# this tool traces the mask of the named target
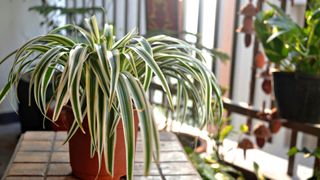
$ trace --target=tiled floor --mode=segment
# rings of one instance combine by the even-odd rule
[[[64,140],[67,136],[66,132],[31,131],[29,131],[21,136],[20,141],[17,147],[17,152],[13,156],[13,160],[8,170],[5,175],[5,180],[18,179],[22,179],[26,178],[31,179],[35,179],[39,177],[46,179],[75,179],[71,176],[71,168],[69,158],[68,145],[62,145]],[[134,179],[141,180],[153,179],[156,180],[164,178],[170,180],[176,180],[180,179],[189,180],[200,180],[200,177],[197,172],[192,166],[182,148],[177,138],[174,134],[166,132],[160,132],[160,159],[159,164],[152,163],[151,165],[149,177],[144,177],[143,164],[144,160],[143,151],[143,143],[140,135],[137,136],[137,146],[134,167]]]
[[[0,180],[10,160],[12,154],[16,145],[17,141],[19,137],[20,131],[20,127],[19,123],[12,123],[8,124],[0,125]]]

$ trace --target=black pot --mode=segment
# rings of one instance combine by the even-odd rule
[[[296,73],[282,72],[273,72],[274,92],[276,101],[280,116],[290,121],[294,121],[308,123],[314,123],[312,124],[320,123],[320,78],[302,75]]]
[[[31,102],[29,105],[29,82],[21,79],[18,86],[17,93],[19,101],[18,108],[19,108],[18,112],[21,125],[21,132],[24,133],[24,132],[29,130],[36,131],[51,130],[51,124],[48,119],[45,118],[40,111],[35,102],[34,99],[33,92],[31,95]]]

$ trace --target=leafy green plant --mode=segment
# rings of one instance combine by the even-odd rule
[[[44,20],[39,24],[42,25],[46,25],[50,30],[54,28],[58,27],[59,22],[57,17],[60,16],[64,16],[68,17],[72,20],[76,20],[75,19],[77,15],[81,15],[85,16],[93,14],[98,13],[102,14],[102,16],[105,16],[105,12],[106,13],[104,8],[99,6],[87,7],[67,7],[59,6],[57,2],[51,3],[49,4],[47,0],[41,0],[42,4],[41,5],[33,6],[29,8],[29,11],[33,11],[36,12],[44,18]],[[83,20],[80,23],[81,28],[84,24]]]
[[[193,164],[198,171],[202,178],[206,180],[225,179],[235,179],[236,176],[239,180],[241,179],[245,179],[244,178],[241,172],[226,164],[219,161],[217,157],[213,154],[209,155],[199,154],[195,152],[190,148],[185,146],[185,150],[189,156],[190,159]]]
[[[298,148],[294,146],[295,147],[293,147],[288,151],[287,155],[289,156],[293,156],[297,154],[298,153],[299,153],[303,154],[305,158],[308,158],[313,157],[319,159],[320,159],[320,147],[318,147],[313,150],[307,149],[309,148],[303,147],[302,149],[298,149]],[[307,178],[311,180],[314,179],[319,179],[320,177],[320,170],[319,168],[315,168],[312,176],[313,177]]]
[[[245,124],[240,125],[239,129],[235,129],[233,125],[230,122],[230,117],[223,117],[221,123],[215,124],[213,129],[218,129],[214,133],[209,133],[209,137],[212,143],[213,153],[210,154],[206,153],[198,153],[196,152],[188,146],[185,147],[185,150],[194,166],[198,171],[202,178],[210,180],[215,179],[236,179],[240,180],[246,178],[244,173],[225,161],[226,151],[222,152],[222,149],[224,145],[223,143],[225,139],[233,135],[237,135],[238,141],[238,148],[243,149],[244,153],[244,157],[247,150],[253,148],[253,143],[247,138],[242,137],[249,132],[249,127]],[[266,179],[260,171],[259,166],[256,162],[253,162],[253,168],[256,179],[262,180]],[[246,143],[243,143],[245,139]]]
[[[206,66],[201,51],[181,40],[162,35],[151,37],[146,39],[133,30],[117,41],[115,40],[113,26],[106,24],[103,31],[99,30],[95,16],[86,20],[88,31],[76,25],[69,24],[59,27],[44,35],[32,39],[0,61],[0,65],[14,55],[14,62],[8,78],[8,82],[0,93],[0,103],[12,88],[17,88],[20,76],[25,73],[31,73],[30,87],[29,94],[33,93],[35,101],[42,113],[46,114],[48,107],[46,99],[46,91],[51,83],[54,91],[50,101],[55,103],[52,119],[53,123],[57,120],[64,105],[70,102],[75,119],[68,132],[67,141],[71,138],[78,129],[84,132],[83,121],[87,119],[89,132],[91,139],[91,157],[97,152],[100,166],[102,157],[106,156],[106,171],[113,175],[113,163],[115,135],[115,128],[121,118],[124,129],[127,163],[127,178],[132,180],[133,170],[135,142],[133,114],[134,109],[138,111],[144,150],[144,173],[148,175],[153,153],[155,154],[155,160],[159,161],[159,148],[157,128],[152,116],[151,106],[146,95],[154,76],[159,78],[171,108],[180,107],[176,111],[182,111],[182,120],[186,115],[188,99],[192,99],[198,111],[198,118],[194,119],[202,129],[208,123],[214,124],[221,121],[223,107],[219,88],[213,73]],[[174,104],[171,91],[166,78],[177,78],[178,86],[177,90],[178,98]],[[59,31],[66,29],[76,31],[82,38],[74,37],[70,38],[66,35],[59,35]],[[211,99],[215,99],[214,105],[211,104]],[[212,114],[216,115],[214,120]]]
[[[312,157],[312,156],[316,158],[319,158],[320,160],[320,147],[319,147],[312,151],[305,147],[301,149],[296,148],[298,147],[293,147],[288,151],[287,155],[288,153],[288,156],[292,156],[298,153],[303,153],[304,155],[304,157]]]
[[[254,24],[257,37],[261,40],[266,55],[270,61],[276,64],[280,67],[280,70],[292,72],[296,72],[309,75],[320,76],[320,53],[319,49],[320,45],[320,8],[316,3],[312,3],[309,10],[305,13],[306,27],[301,27],[297,24],[281,9],[272,3],[268,3],[272,8],[271,10],[263,11],[257,14]]]
[[[239,142],[240,140],[242,135],[248,132],[249,130],[248,126],[245,124],[241,124],[239,128],[239,130],[235,130],[233,125],[229,123],[230,119],[230,117],[228,118],[224,118],[222,119],[222,123],[218,126],[217,127],[217,132],[209,135],[213,142],[213,151],[215,154],[216,159],[221,162],[225,161],[224,160],[224,156],[221,152],[221,148],[223,147],[223,141],[228,137],[233,134],[235,134],[239,135],[238,140]]]
[[[259,165],[255,162],[253,162],[254,172],[258,180],[265,180],[266,179],[262,174],[259,169],[260,169]]]
[[[229,164],[224,161],[224,154],[220,151],[223,146],[223,141],[228,137],[233,134],[242,134],[248,132],[248,127],[244,124],[240,126],[239,131],[235,130],[233,125],[229,124],[230,118],[222,118],[222,122],[213,126],[218,130],[214,133],[208,134],[213,143],[213,153],[211,154],[194,152],[190,147],[185,147],[185,150],[189,157],[191,161],[194,165],[203,179],[209,179],[207,180],[216,179],[244,179],[243,174]]]

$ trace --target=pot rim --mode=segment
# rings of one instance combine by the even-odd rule
[[[280,71],[279,71],[274,71],[272,72],[273,76],[278,75],[287,76],[288,78],[288,76],[292,77],[292,76],[297,79],[299,78],[300,80],[300,78],[307,79],[319,80],[320,82],[320,78],[319,76],[315,76],[301,73],[297,72]]]

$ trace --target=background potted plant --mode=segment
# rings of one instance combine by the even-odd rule
[[[278,109],[281,117],[288,119],[302,122],[319,123],[320,121],[320,34],[320,10],[319,3],[314,1],[306,12],[305,27],[301,27],[297,24],[278,7],[274,4],[268,3],[272,8],[271,10],[263,11],[257,15],[254,23],[256,34],[262,43],[266,56],[272,62],[279,71],[273,72],[274,86],[274,91]]]
[[[205,60],[200,51],[183,41],[163,35],[151,37],[147,39],[139,35],[133,30],[116,42],[112,25],[105,24],[103,31],[99,30],[95,16],[86,20],[88,31],[78,26],[69,24],[55,29],[45,35],[33,38],[29,41],[0,61],[1,64],[15,54],[15,60],[8,78],[8,82],[0,93],[0,103],[12,88],[17,88],[20,75],[30,71],[31,75],[29,94],[33,94],[35,102],[43,114],[47,114],[50,104],[54,104],[51,121],[56,122],[62,112],[72,112],[68,117],[68,135],[65,142],[69,141],[71,167],[76,176],[87,179],[94,179],[98,173],[99,178],[118,178],[126,174],[128,179],[132,179],[137,126],[137,117],[139,120],[140,128],[143,141],[144,153],[144,171],[147,175],[149,171],[153,152],[157,163],[159,156],[159,148],[157,128],[152,116],[152,111],[146,93],[154,76],[159,78],[162,86],[165,91],[171,108],[181,109],[184,118],[187,111],[187,103],[189,99],[193,99],[196,107],[199,111],[200,117],[193,120],[202,127],[209,123],[219,123],[222,115],[222,102],[219,89],[213,74],[205,65]],[[178,80],[177,89],[178,98],[175,104],[166,78],[174,78]],[[81,37],[70,38],[66,35],[61,35],[57,32],[67,29],[73,31]],[[52,84],[53,94],[48,104],[46,100],[48,85]],[[214,105],[210,102],[215,98]],[[76,144],[81,147],[72,147]],[[198,83],[197,87],[192,83]],[[214,113],[217,118],[213,119]],[[84,152],[79,154],[78,151]]]

